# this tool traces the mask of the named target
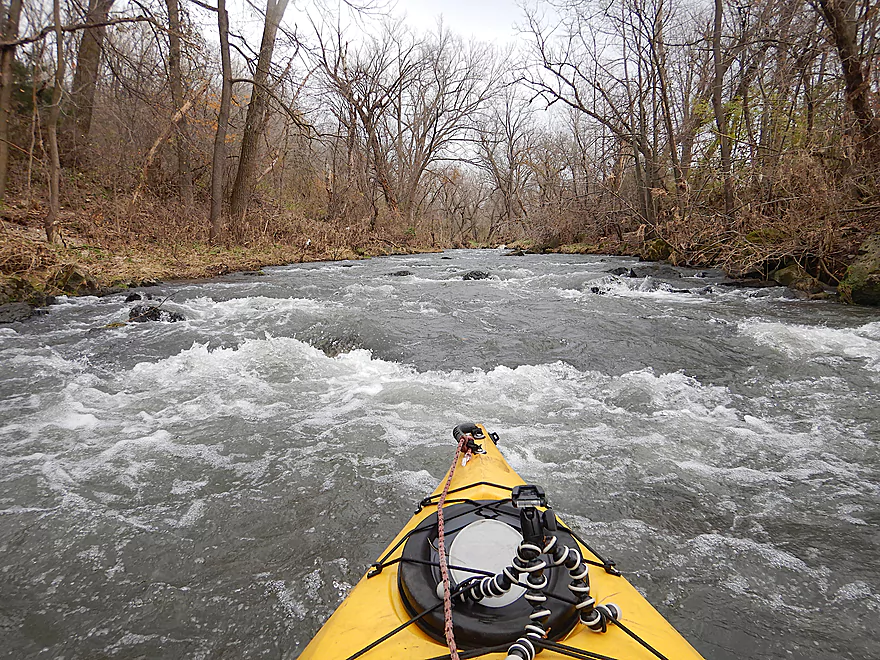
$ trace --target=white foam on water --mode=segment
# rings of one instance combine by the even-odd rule
[[[372,296],[382,298],[391,298],[395,297],[395,286],[390,284],[375,285],[360,283],[354,283],[343,288],[346,297],[354,297],[361,298],[365,296]]]
[[[375,476],[372,478],[379,483],[386,484],[396,490],[401,490],[406,494],[414,498],[421,498],[434,490],[437,485],[437,476],[430,473],[426,470],[417,470],[417,471],[397,469],[388,474]]]
[[[734,537],[718,534],[702,534],[691,540],[688,544],[695,554],[702,556],[711,561],[717,561],[721,555],[747,555],[754,560],[759,561],[778,569],[783,569],[819,581],[826,581],[831,572],[827,567],[813,568],[808,565],[800,558],[792,554],[767,543],[760,543],[751,539]]]
[[[712,299],[710,296],[692,293],[675,291],[675,289],[682,289],[686,287],[676,287],[666,282],[653,279],[649,277],[641,278],[622,278],[612,274],[584,283],[585,292],[590,292],[594,287],[598,291],[593,295],[607,295],[624,298],[651,300],[663,302],[673,302],[683,304],[702,304]]]
[[[205,514],[207,503],[205,499],[196,499],[192,503],[185,513],[176,521],[175,525],[180,528],[190,527],[200,520]]]
[[[363,348],[332,357],[294,338],[267,336],[224,349],[197,343],[173,355],[99,378],[74,367],[54,404],[18,417],[16,438],[33,446],[15,450],[31,459],[16,471],[38,474],[61,499],[62,507],[81,511],[83,534],[108,519],[139,529],[186,535],[212,513],[210,496],[219,491],[265,488],[265,474],[294,473],[298,480],[315,479],[314,491],[337,492],[349,471],[327,469],[345,463],[362,479],[387,486],[406,498],[417,499],[435,488],[451,450],[450,423],[478,419],[502,434],[502,448],[515,470],[542,483],[567,483],[591,474],[590,485],[612,500],[648,462],[651,471],[675,476],[696,490],[756,488],[787,491],[797,479],[862,479],[846,460],[822,457],[822,431],[794,433],[781,422],[745,406],[724,387],[705,385],[685,374],[635,370],[616,377],[596,371],[582,371],[565,362],[465,371],[417,371],[413,366],[379,359]],[[762,559],[803,569],[788,557],[719,540],[708,535],[693,546],[701,553],[720,543],[735,553],[755,552]],[[793,507],[789,501],[752,499],[756,516]],[[387,456],[359,445],[362,437],[383,442],[392,450]],[[757,451],[769,451],[774,459],[765,466],[751,460]],[[422,467],[422,456],[443,457],[430,472]],[[236,440],[237,427],[254,427]],[[833,483],[824,491],[833,496],[840,487]],[[837,514],[859,517],[855,509]],[[647,543],[648,531],[635,534]],[[407,465],[394,464],[399,454]]]
[[[552,287],[549,290],[560,298],[565,299],[576,300],[585,298],[588,294],[581,290]]]
[[[177,310],[184,314],[188,319],[206,321],[223,326],[226,322],[244,319],[249,320],[262,317],[281,318],[302,314],[320,314],[332,309],[339,309],[342,304],[331,301],[320,301],[308,298],[276,298],[260,296],[240,297],[217,301],[207,297],[191,298],[179,304]]]
[[[750,486],[757,485],[771,485],[784,486],[789,483],[783,473],[764,470],[758,470],[741,466],[730,468],[719,467],[695,461],[676,461],[677,467],[685,472],[694,473],[704,478],[728,481],[738,485],[746,485]]]
[[[852,601],[868,600],[873,601],[873,609],[880,609],[880,595],[866,582],[859,580],[844,585],[837,589],[832,599],[832,602],[847,604],[851,605]]]
[[[768,346],[781,352],[793,359],[800,359],[822,357],[855,359],[863,359],[866,368],[873,371],[880,371],[880,322],[874,322],[859,327],[843,329],[766,321],[758,317],[738,322],[738,328],[740,333],[753,339],[759,344]]]

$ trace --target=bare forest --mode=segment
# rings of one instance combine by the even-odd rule
[[[683,264],[720,266],[739,274],[795,263],[826,283],[836,284],[864,238],[880,229],[880,91],[875,73],[880,65],[880,9],[870,0],[698,0],[556,0],[528,5],[501,20],[520,25],[520,39],[506,46],[466,41],[441,24],[426,33],[414,31],[387,6],[371,3],[333,5],[214,0],[3,0],[0,54],[0,197],[3,201],[0,274],[47,273],[69,261],[124,276],[146,271],[168,276],[220,272],[231,267],[462,246],[507,246],[638,255]]]

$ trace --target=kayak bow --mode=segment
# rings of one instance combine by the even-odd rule
[[[462,424],[452,431],[460,445],[447,497],[443,497],[449,473],[430,496],[420,502],[419,509],[303,651],[301,660],[353,660],[357,658],[409,658],[423,660],[451,657],[444,635],[445,625],[442,576],[438,548],[438,500],[445,499],[443,514],[454,636],[461,658],[518,659],[575,657],[602,660],[693,660],[702,658],[620,573],[547,508],[542,488],[524,483],[497,449],[498,435],[489,433],[483,425]]]

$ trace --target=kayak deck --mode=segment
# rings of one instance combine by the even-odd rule
[[[418,513],[414,515],[390,544],[377,563],[358,583],[301,654],[301,660],[344,660],[352,657],[377,658],[409,658],[423,660],[448,656],[448,648],[425,633],[414,622],[360,655],[356,654],[413,618],[403,604],[398,588],[399,559],[407,536],[436,511],[436,504],[446,482],[445,477]],[[581,657],[610,658],[617,660],[633,660],[665,658],[669,660],[685,660],[702,658],[690,645],[646,600],[627,580],[615,571],[602,568],[604,561],[579,541],[578,548],[590,567],[589,576],[592,596],[597,604],[614,603],[621,609],[620,625],[609,625],[606,633],[595,633],[580,624],[559,643],[587,652]],[[484,427],[479,425],[485,437],[480,440],[486,453],[474,455],[463,465],[460,456],[450,487],[450,498],[466,498],[470,500],[502,500],[510,497],[510,489],[525,483],[507,463]],[[506,650],[478,656],[492,660],[502,660],[508,656]],[[542,658],[571,657],[549,649],[540,652]]]

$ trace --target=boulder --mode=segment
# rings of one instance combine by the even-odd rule
[[[620,277],[634,277],[635,275],[633,274],[631,269],[624,267],[618,267],[605,272]]]
[[[658,238],[653,240],[645,241],[641,254],[642,258],[647,261],[663,261],[669,259],[672,252],[671,246],[663,239]]]
[[[19,302],[25,302],[33,306],[40,307],[55,304],[55,297],[47,294],[43,291],[37,288],[27,280],[18,276],[12,276],[7,278],[0,277],[0,304]]]
[[[101,289],[95,278],[85,271],[79,269],[75,264],[62,264],[53,271],[48,280],[48,285],[67,295],[79,296],[84,295],[97,295]]]
[[[876,234],[863,242],[859,250],[859,254],[855,260],[848,268],[844,277],[839,286],[839,293],[843,301],[852,304],[880,306],[880,234]]]
[[[519,250],[514,250],[503,255],[504,256],[525,256],[526,252],[524,250],[518,249]]]
[[[477,270],[473,270],[468,272],[463,275],[463,280],[481,280],[489,278],[490,274],[487,272]]]
[[[772,272],[770,276],[772,280],[795,291],[799,291],[809,295],[823,293],[824,289],[821,284],[798,264],[791,264]]]
[[[34,308],[29,304],[21,302],[16,302],[0,305],[0,324],[12,323],[26,320],[32,316],[34,312]]]
[[[134,306],[130,311],[129,316],[129,321],[136,322],[157,321],[170,322],[185,321],[186,319],[183,315],[177,312],[161,309],[159,306],[139,304]]]
[[[654,264],[650,265],[641,265],[633,267],[630,271],[630,277],[653,277],[667,279],[677,279],[681,277],[680,271],[673,267],[665,264]]]

